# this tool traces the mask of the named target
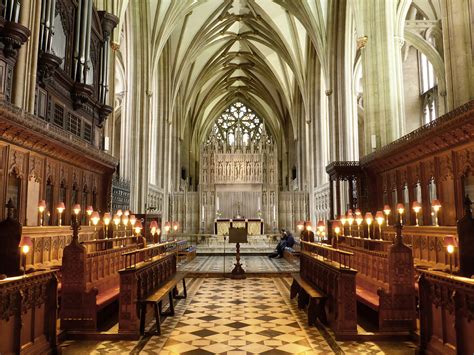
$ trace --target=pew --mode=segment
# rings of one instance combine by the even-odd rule
[[[313,287],[315,297],[323,296],[326,300],[324,304],[324,312],[321,308],[321,304],[313,307],[313,314],[307,315],[313,319],[307,321],[313,323],[315,313],[330,325],[335,334],[337,340],[354,339],[357,335],[356,279],[356,275],[357,271],[350,267],[350,254],[330,247],[319,246],[315,243],[305,242],[301,242],[303,251],[300,254],[300,276],[303,281]],[[331,260],[325,256],[329,256],[337,261]],[[306,303],[303,296],[303,305]],[[293,296],[295,291],[293,288]]]
[[[292,263],[296,263],[299,261],[300,247],[300,243],[295,241],[293,248],[285,248],[283,252],[283,258],[289,262]]]
[[[169,281],[175,278],[176,273],[177,253],[173,251],[153,256],[149,259],[143,258],[144,260],[124,268],[119,271],[120,279],[119,318],[119,334],[131,339],[138,339],[140,335],[140,313],[139,300],[145,300],[151,296]],[[145,321],[146,313],[141,315],[143,323]],[[172,304],[172,297],[170,297],[170,307]]]
[[[387,247],[387,251],[369,250],[360,245],[354,245],[353,238],[348,237],[342,238],[338,246],[342,249],[354,253],[353,266],[358,272],[356,279],[356,293],[358,301],[378,312],[378,321],[379,331],[396,332],[414,331],[416,321],[414,263],[411,248],[403,243],[400,226],[393,244],[380,243],[378,250]],[[363,243],[368,240],[358,239]]]
[[[56,323],[57,317],[57,280],[55,271],[37,271],[22,276],[10,277],[0,281],[0,354],[39,354],[56,353],[57,349]]]
[[[71,243],[64,249],[63,262],[61,270],[62,274],[61,305],[60,315],[61,321],[61,329],[72,331],[97,330],[97,312],[119,298],[119,270],[123,268],[125,264],[122,254],[137,248],[136,244],[122,245],[112,248],[103,250],[88,252],[86,247],[78,242],[78,238],[73,236]]]

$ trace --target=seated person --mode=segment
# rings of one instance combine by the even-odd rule
[[[287,245],[287,241],[288,235],[285,229],[282,229],[281,232],[282,233],[281,238],[277,246],[275,251],[269,255],[269,258],[280,258],[283,256],[283,252],[285,248]],[[293,242],[294,244],[294,240],[293,238]]]
[[[286,247],[290,248],[294,248],[293,247],[295,243],[295,240],[293,234],[292,236],[291,232],[287,231]]]

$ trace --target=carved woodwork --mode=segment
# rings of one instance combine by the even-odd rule
[[[421,271],[419,283],[420,321],[420,349],[421,353],[440,354],[470,354],[474,353],[474,319],[474,280],[451,275],[437,271]]]
[[[86,247],[79,243],[78,238],[72,238],[71,242],[64,250],[62,268],[62,300],[60,316],[61,320],[61,329],[70,330],[97,330],[97,311],[119,297],[119,276],[118,271],[124,267],[123,253],[136,249],[136,244],[88,253]]]
[[[0,342],[0,354],[39,354],[56,353],[57,349],[56,321],[57,317],[57,280],[54,271],[38,271],[25,276],[0,281],[0,327],[1,331]]]
[[[389,246],[382,241],[375,248],[380,250],[369,250],[364,247],[368,246],[353,243],[351,238],[341,238],[338,245],[340,249],[354,253],[352,266],[358,271],[356,278],[357,282],[357,300],[378,311],[380,331],[411,331],[415,329],[416,314],[415,309],[415,273],[413,257],[411,248],[403,244],[400,232],[396,232],[400,234],[395,238],[395,243]],[[382,250],[387,247],[387,251]]]
[[[410,201],[403,201],[400,188],[406,183],[410,192],[416,184],[420,183],[422,191],[422,205],[423,221],[426,226],[431,220],[431,207],[429,199],[428,188],[430,182],[433,178],[437,189],[437,198],[443,203],[439,215],[440,225],[455,226],[456,220],[464,216],[463,207],[464,192],[462,182],[464,177],[472,175],[474,163],[474,101],[470,101],[449,113],[393,142],[364,157],[360,161],[364,182],[368,189],[367,193],[370,198],[360,207],[364,210],[380,210],[385,203],[394,206],[399,202],[403,202],[411,207],[414,200],[414,193],[410,193]],[[410,207],[410,213],[407,224],[415,225],[415,216]],[[388,201],[384,201],[385,181],[389,181]],[[398,201],[394,201],[390,192],[393,187],[397,190]],[[390,216],[392,224],[394,216]]]
[[[139,311],[137,307],[137,300],[144,298],[148,296],[176,274],[176,261],[177,257],[176,252],[155,256],[152,260],[140,263],[132,267],[120,270],[120,289],[119,312],[119,333],[138,337],[140,336]]]
[[[9,277],[16,276],[21,274],[21,255],[19,245],[22,233],[22,228],[20,223],[13,218],[12,204],[8,203],[7,206],[8,210],[8,214],[6,219],[0,223],[0,239],[2,242],[0,249],[0,280],[2,275],[5,275]]]
[[[55,207],[60,200],[60,187],[62,183],[65,188],[65,197],[66,211],[70,211],[72,204],[71,198],[73,187],[76,187],[80,204],[93,205],[95,192],[95,209],[105,210],[108,202],[106,197],[110,188],[111,178],[117,164],[116,159],[33,115],[28,114],[19,109],[4,103],[0,107],[0,153],[3,157],[1,165],[5,162],[4,168],[0,168],[0,181],[7,181],[8,174],[13,172],[20,178],[21,199],[18,214],[21,223],[26,223],[26,204],[29,198],[36,204],[41,199],[47,199],[45,195],[48,183],[52,190],[51,201],[47,200],[47,210],[51,215],[49,224],[57,224],[57,213]],[[27,196],[28,179],[33,176],[40,184],[40,195],[36,198]],[[5,204],[6,189],[0,192],[0,203]],[[0,218],[4,218],[6,212],[1,208]],[[64,223],[69,223],[69,215],[65,214]],[[29,221],[29,224],[39,223],[39,221]]]
[[[335,263],[317,257],[306,251],[302,251],[300,255],[300,261],[301,265],[300,274],[303,279],[324,292],[328,297],[326,304],[326,309],[327,319],[338,340],[341,339],[349,339],[357,334],[356,283],[356,270],[347,268],[341,268]]]
[[[472,215],[471,206],[471,200],[466,196],[464,203],[464,216],[457,222],[457,226],[459,243],[459,248],[456,248],[459,253],[459,271],[462,276],[468,277],[472,277],[474,274],[474,220]]]

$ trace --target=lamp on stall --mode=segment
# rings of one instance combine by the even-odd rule
[[[26,258],[28,253],[29,253],[33,246],[31,238],[28,236],[22,236],[20,241],[19,246],[21,253],[23,256],[23,266],[24,276],[26,273]]]
[[[377,211],[375,217],[376,220],[378,224],[379,228],[379,239],[382,239],[382,231],[381,227],[385,219],[384,214],[382,211]]]
[[[365,220],[367,224],[368,228],[369,235],[369,239],[372,239],[371,226],[371,225],[373,221],[373,216],[371,212],[367,212],[365,215]]]
[[[108,238],[108,227],[112,218],[110,213],[109,212],[105,212],[107,213],[104,213],[103,220],[105,227],[105,236],[107,240]]]
[[[124,227],[125,234],[125,238],[127,235],[127,228],[129,221],[128,215],[125,215],[125,213],[122,217],[122,223]]]
[[[124,216],[129,217],[130,215],[130,211],[129,210],[125,210],[124,215]]]
[[[120,218],[123,214],[123,213],[122,209],[118,209],[116,212],[116,216],[117,214]]]
[[[431,204],[435,214],[435,226],[439,227],[438,213],[440,208],[441,208],[441,204],[439,200],[438,199],[434,199]]]
[[[383,213],[385,214],[386,218],[386,225],[389,226],[389,216],[391,212],[391,210],[390,206],[386,204],[385,206],[384,204]]]
[[[412,205],[412,208],[415,213],[416,225],[418,228],[419,224],[418,213],[419,213],[422,207],[420,203],[418,201],[414,201]]]
[[[43,226],[43,215],[46,208],[46,204],[45,200],[40,200],[38,204],[38,209],[40,216],[40,226]]]
[[[325,230],[325,225],[324,221],[320,220],[319,220],[316,225],[316,234],[320,239],[321,241],[323,238],[323,233]]]
[[[297,224],[297,228],[300,232],[303,231],[304,227],[304,223],[301,221],[300,220]]]
[[[444,241],[443,243],[449,256],[450,272],[452,275],[452,255],[454,252],[456,247],[458,247],[458,243],[455,237],[451,235],[447,235],[449,236],[445,236]]]
[[[61,226],[62,224],[62,213],[63,213],[65,209],[65,205],[64,202],[59,202],[56,208],[59,214],[58,225]]]
[[[86,209],[86,213],[88,217],[88,223],[90,227],[91,224],[91,216],[93,212],[93,206],[88,206]]]
[[[156,233],[158,237],[158,243],[161,242],[161,229],[158,227],[156,231]]]
[[[135,225],[137,221],[137,219],[135,215],[130,215],[129,220],[129,222],[131,226],[132,230],[133,230]]]
[[[115,230],[116,236],[118,236],[117,234],[119,225],[120,223],[120,216],[117,215],[119,214],[115,214],[112,219],[115,226]]]
[[[352,225],[354,221],[354,217],[352,213],[352,210],[349,210],[347,213],[347,220],[349,227],[349,234],[352,238]]]
[[[150,231],[152,235],[153,241],[154,243],[155,239],[155,235],[157,234],[158,225],[156,221],[154,220],[150,222]]]
[[[344,214],[340,216],[339,219],[341,223],[341,230],[344,237],[345,235],[345,224],[347,223],[347,219],[345,215]]]
[[[339,221],[334,221],[333,224],[334,231],[336,235],[336,248],[338,244],[338,238],[341,231],[341,222]]]
[[[356,214],[355,219],[357,226],[358,231],[358,235],[359,239],[361,237],[360,232],[360,225],[362,224],[363,220],[362,214],[360,213],[360,209],[358,214],[356,209]]]
[[[96,211],[94,211],[91,216],[91,218],[90,218],[94,226],[94,232],[97,232],[97,224],[98,224],[100,220],[100,216],[98,212]]]
[[[142,229],[143,228],[142,223],[140,220],[136,220],[136,223],[134,224],[134,228],[136,236],[137,237],[139,237]]]
[[[357,208],[355,211],[355,216],[361,215],[360,216],[362,215],[361,210]]]
[[[400,224],[403,224],[403,215],[405,208],[404,204],[400,203],[398,203],[396,207],[399,217]]]
[[[164,227],[166,235],[166,242],[168,239],[168,235],[171,228],[170,222],[166,222]]]
[[[176,232],[177,232],[179,224],[178,226],[178,222],[174,222],[173,227],[173,231]]]

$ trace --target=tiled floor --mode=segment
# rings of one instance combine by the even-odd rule
[[[190,281],[188,298],[179,302],[176,308],[176,315],[165,320],[162,325],[162,336],[150,336],[141,338],[138,342],[123,341],[119,342],[66,342],[63,347],[63,354],[102,354],[106,353],[121,354],[254,354],[326,354],[333,353],[344,354],[414,354],[414,344],[399,342],[378,343],[370,342],[336,342],[330,331],[320,325],[316,327],[307,327],[306,315],[298,309],[295,301],[289,299],[289,279],[277,278],[250,278],[243,280],[235,280],[220,278],[197,278]]]
[[[248,273],[270,273],[293,272],[299,272],[299,264],[292,264],[282,258],[278,259],[271,259],[266,256],[242,256],[240,261],[243,266],[243,269]],[[179,266],[179,270],[195,273],[224,273],[224,261],[225,263],[225,272],[230,273],[233,268],[236,261],[234,256],[224,256],[198,256],[190,262]]]

